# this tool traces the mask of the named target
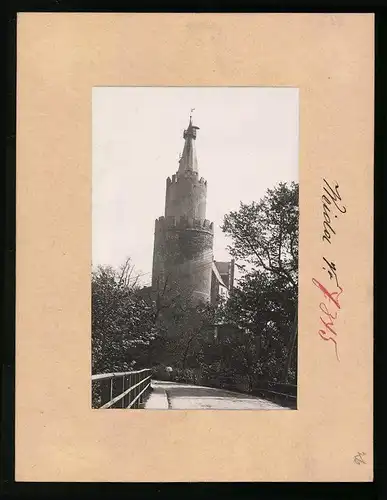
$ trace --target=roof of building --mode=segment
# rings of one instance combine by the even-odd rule
[[[229,272],[231,263],[229,262],[222,262],[214,261],[215,264],[220,274],[228,274]]]

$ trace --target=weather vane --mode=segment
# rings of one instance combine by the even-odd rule
[[[191,108],[190,113],[190,119],[192,119],[192,113],[195,109],[196,108]]]

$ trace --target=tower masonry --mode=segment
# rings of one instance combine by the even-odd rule
[[[206,219],[207,182],[199,174],[195,145],[198,127],[193,126],[191,116],[188,127],[184,132],[183,137],[185,141],[177,172],[166,180],[165,215],[158,218],[155,223],[154,248],[152,278],[152,289],[157,290],[168,290],[190,296],[194,302],[203,301],[207,302],[211,300],[211,282],[213,262],[213,240],[214,234],[213,223]]]

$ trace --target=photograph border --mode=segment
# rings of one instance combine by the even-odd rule
[[[6,181],[6,211],[5,264],[4,271],[6,286],[3,320],[7,334],[2,336],[4,348],[3,374],[5,382],[3,386],[3,398],[6,402],[7,409],[2,420],[2,430],[6,430],[2,444],[2,456],[8,458],[2,467],[3,487],[7,492],[59,492],[87,491],[90,485],[65,483],[14,482],[13,460],[14,456],[14,417],[13,413],[14,361],[14,345],[13,310],[15,282],[14,278],[15,220],[14,214],[15,196],[15,135],[16,79],[13,70],[17,68],[15,58],[11,55],[11,59],[8,84],[10,98],[7,102],[7,133],[8,139],[7,168],[4,173]],[[381,188],[384,177],[383,164],[386,154],[383,144],[387,143],[385,126],[386,112],[386,101],[383,92],[386,80],[386,72],[381,63],[386,46],[386,19],[376,15],[377,48],[376,99],[377,104],[376,111],[375,164],[375,223],[381,228],[386,227],[381,224],[382,218],[381,210],[383,205]],[[323,495],[328,495],[333,498],[342,498],[343,492],[351,491],[354,498],[371,498],[365,493],[375,491],[374,483],[361,483],[329,484],[325,482],[299,486],[305,494],[314,494],[313,498],[322,498],[318,491]],[[132,484],[101,483],[92,488],[101,493],[130,487],[139,492],[146,490],[155,494],[168,490],[173,491],[185,489],[184,485],[156,484]],[[237,484],[238,492],[254,491],[267,492],[281,492],[281,498],[293,498],[292,492],[299,490],[298,486],[287,483],[277,484],[261,484]],[[381,280],[375,272],[375,314],[379,313],[379,317],[375,317],[377,345],[382,348],[380,333],[380,313],[382,309],[381,294]],[[375,234],[375,267],[379,272],[382,268],[383,242],[383,235],[381,231]],[[210,485],[198,484],[190,484],[189,488],[198,492],[221,490],[230,491],[231,484],[226,486],[219,483]],[[8,26],[8,37],[11,41],[11,52],[16,53],[16,21],[14,16]],[[381,370],[382,351],[377,349],[375,356],[379,361],[374,373],[379,376],[375,380],[375,385],[382,389],[381,381],[384,375]],[[333,11],[339,12],[340,8]],[[382,426],[378,426],[379,432]]]

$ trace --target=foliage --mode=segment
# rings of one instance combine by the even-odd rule
[[[241,203],[239,210],[225,215],[222,229],[231,239],[232,243],[229,249],[242,273],[227,302],[221,301],[216,305],[192,302],[192,291],[178,289],[175,283],[168,282],[168,277],[152,289],[138,287],[138,279],[129,260],[117,271],[109,267],[99,267],[92,275],[92,301],[93,373],[120,371],[153,366],[159,378],[251,391],[266,382],[295,382],[297,361],[298,237],[298,184],[281,184],[267,191],[262,200],[248,204]],[[214,335],[216,325],[221,333],[216,339]],[[173,372],[167,372],[166,367],[173,367]]]
[[[234,211],[224,217],[223,231],[232,237],[231,254],[242,261],[239,265],[244,274],[226,306],[224,314],[229,322],[245,329],[250,335],[249,342],[251,347],[250,354],[255,353],[250,375],[257,375],[266,380],[285,380],[294,379],[296,373],[298,272],[298,186],[295,182],[290,184],[280,183],[276,188],[269,189],[261,201],[248,204],[241,203],[239,211]]]
[[[289,187],[286,183],[281,183],[273,189],[269,189],[261,201],[248,204],[241,203],[239,211],[233,211],[224,217],[223,231],[232,238],[233,242],[230,249],[232,255],[248,264],[250,269],[259,269],[265,271],[271,276],[284,279],[293,288],[297,289],[298,257],[298,184],[292,182]],[[246,264],[241,264],[241,269],[247,269]]]
[[[99,267],[92,274],[92,367],[93,373],[98,373],[122,371],[128,371],[143,361],[148,347],[157,337],[152,314],[152,309],[142,297],[138,285],[138,276],[135,276],[133,267],[128,260],[118,272],[110,267]]]
[[[178,370],[184,371],[189,368],[199,368],[197,356],[203,343],[207,342],[211,335],[215,319],[215,308],[209,304],[203,303],[193,303],[190,299],[182,294],[179,299],[174,301],[169,308],[164,310],[160,316],[157,324],[159,331],[164,333],[165,342],[162,357],[163,362],[174,367],[175,372]]]

